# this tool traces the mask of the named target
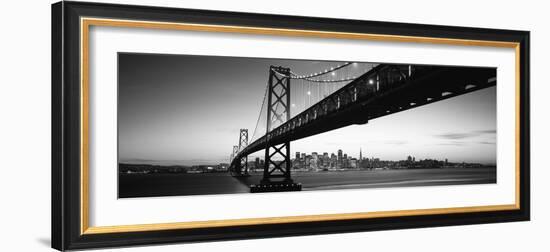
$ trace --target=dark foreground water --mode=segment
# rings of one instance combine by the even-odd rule
[[[303,190],[320,190],[370,188],[444,185],[473,184],[496,183],[496,167],[485,167],[483,168],[454,168],[432,169],[398,170],[356,171],[322,172],[296,172],[291,175],[296,182],[301,183]],[[136,197],[167,196],[184,195],[225,194],[238,193],[249,193],[249,185],[259,183],[262,173],[253,173],[251,177],[240,179],[233,178],[227,173],[206,173],[202,174],[119,174],[119,198]]]

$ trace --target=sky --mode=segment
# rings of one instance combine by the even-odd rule
[[[119,92],[118,123],[119,162],[177,165],[215,164],[228,161],[233,145],[238,145],[239,129],[246,128],[252,137],[262,107],[270,65],[283,66],[300,75],[318,72],[344,63],[339,62],[207,56],[119,53],[118,59],[119,67],[118,78]],[[335,153],[340,149],[352,157],[358,157],[360,148],[364,157],[374,157],[386,160],[404,160],[409,154],[417,159],[433,158],[441,160],[447,159],[451,162],[476,162],[490,164],[496,164],[496,87],[492,87],[372,120],[366,124],[350,126],[291,142],[291,152],[321,152]],[[292,81],[291,100],[293,107],[293,115],[312,104],[340,86],[332,84],[317,85],[302,81]],[[360,63],[342,69],[329,78],[338,79],[360,75],[361,71],[366,71],[376,64]],[[256,137],[266,132],[260,126],[256,131]],[[263,158],[263,151],[250,155],[249,159],[259,156]],[[265,115],[259,119],[265,120]]]

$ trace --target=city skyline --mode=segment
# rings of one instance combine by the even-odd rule
[[[396,162],[406,160],[411,157],[415,160],[441,160],[441,161],[445,160],[451,163],[465,163],[465,160],[450,160],[447,158],[440,159],[434,158],[418,158],[412,154],[406,155],[401,158],[395,159],[383,159],[376,156],[364,154],[360,149],[358,156],[348,155],[348,153],[341,149],[339,149],[335,152],[321,151],[316,151],[308,153],[306,152],[293,152],[296,154],[300,153],[300,155],[304,154],[310,157],[315,154],[322,156],[326,152],[329,156],[336,155],[341,150],[345,156],[346,154],[348,159],[369,160],[376,159],[382,161],[389,161]],[[164,160],[158,163],[157,160],[140,160],[138,159],[133,162],[121,162],[119,163],[134,164],[147,164],[165,166],[197,166],[212,165],[229,164],[229,160],[215,160],[208,162],[207,161],[203,162],[182,164],[180,161],[168,162]],[[248,160],[251,162],[256,159],[263,161],[264,155],[258,155],[256,156],[250,155]],[[496,163],[478,163],[485,165],[496,165]],[[296,156],[291,156],[291,160],[295,160]],[[475,162],[469,162],[472,163],[477,163]]]
[[[350,171],[351,170],[368,170],[421,169],[454,168],[486,168],[495,167],[495,164],[488,164],[457,162],[450,161],[447,159],[442,160],[430,159],[416,159],[416,157],[410,155],[403,159],[399,160],[384,160],[374,157],[363,157],[361,149],[358,158],[347,154],[343,150],[339,149],[336,153],[320,152],[305,153],[301,152],[296,152],[291,160],[291,170],[298,172]],[[169,173],[174,174],[191,173],[195,174],[200,173],[210,173],[229,172],[229,163],[206,164],[184,165],[166,165],[142,164],[120,163],[119,173],[125,174]],[[251,172],[263,172],[266,160],[256,157],[247,161],[247,169]]]
[[[231,147],[237,143],[239,128],[254,129],[264,92],[269,65],[285,65],[300,73],[312,72],[342,63],[315,61],[179,55],[126,54],[120,53],[119,61],[119,162],[145,162],[168,165],[173,164],[183,165],[228,162]],[[363,148],[365,155],[387,160],[397,160],[407,155],[413,155],[421,159],[439,159],[460,160],[464,162],[496,163],[496,86],[376,119],[362,125],[353,125],[292,142],[291,152],[310,152],[328,149],[346,149],[358,156],[359,148]],[[252,153],[248,158],[263,157],[263,152]]]

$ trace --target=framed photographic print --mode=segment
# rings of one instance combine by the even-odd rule
[[[253,238],[517,221],[529,221],[529,31],[520,31],[273,15],[64,1],[52,5],[52,248],[63,250],[162,243]]]

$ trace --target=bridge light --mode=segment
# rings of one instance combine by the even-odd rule
[[[292,107],[296,107],[295,106],[294,102],[293,104],[291,104]]]
[[[373,79],[369,79],[368,83],[371,85],[375,84],[374,83],[374,80]]]
[[[357,67],[358,64],[355,62],[353,63],[353,67]]]
[[[309,91],[307,91],[307,95],[311,95],[311,92]]]
[[[337,74],[334,72],[332,72],[331,75],[334,76]]]
[[[411,105],[409,106],[415,106],[417,104],[413,102],[409,104]]]

